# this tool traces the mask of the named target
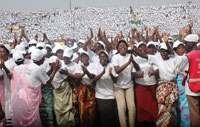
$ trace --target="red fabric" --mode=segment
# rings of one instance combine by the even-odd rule
[[[78,87],[78,95],[79,107],[80,121],[81,127],[93,127],[95,124],[95,117],[96,119],[95,111],[96,103],[95,90],[93,85],[84,85],[80,83],[80,85]]]
[[[191,52],[187,54],[189,61],[189,88],[192,90],[190,91],[196,92],[200,91],[200,50],[192,50]],[[190,81],[191,79],[194,80],[199,80],[197,81]]]
[[[137,121],[141,121],[156,122],[158,113],[158,108],[157,104],[158,106],[156,99],[156,85],[146,86],[142,85],[138,85],[138,83],[135,88],[136,98],[137,114]]]

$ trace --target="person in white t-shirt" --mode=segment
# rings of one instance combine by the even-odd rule
[[[115,72],[111,63],[109,63],[109,58],[108,54],[104,51],[100,51],[99,56],[100,62],[100,66],[99,64],[97,65],[95,75],[94,80],[96,83],[95,91],[97,108],[96,109],[97,113],[97,117],[98,121],[100,127],[114,127],[118,126],[119,122],[117,112],[117,107],[114,92],[114,83],[116,83],[117,79],[117,74],[115,74]]]
[[[81,78],[81,74],[79,74],[80,70],[78,65],[74,62],[71,61],[73,53],[73,50],[69,48],[65,48],[63,55],[63,61],[65,62],[61,62],[61,67],[56,73],[54,78],[51,83],[53,86],[54,104],[54,108],[57,124],[59,126],[76,126],[78,123],[79,122],[78,117],[78,110],[76,106],[78,106],[77,97],[78,95],[76,90],[76,86],[75,79],[79,79]]]
[[[78,86],[78,94],[79,106],[80,122],[80,126],[86,127],[90,127],[95,126],[96,118],[95,111],[96,113],[96,106],[95,89],[95,85],[93,82],[95,69],[96,67],[94,63],[90,62],[89,54],[83,50],[80,53],[81,63],[79,68],[82,68],[79,73],[84,74],[80,81],[80,83]]]
[[[135,86],[136,105],[137,111],[137,121],[139,126],[147,126],[152,127],[156,125],[156,123],[158,112],[158,107],[156,99],[156,89],[157,85],[156,76],[154,76],[158,74],[158,68],[154,65],[148,63],[148,60],[143,58],[139,56],[138,55],[135,59],[138,64],[140,65],[140,71],[134,72],[133,73],[136,85]],[[137,45],[138,51],[142,54],[146,55],[147,53],[146,43],[144,42],[139,42]]]
[[[114,90],[117,103],[119,118],[120,122],[120,126],[124,127],[128,126],[126,124],[126,103],[128,108],[129,123],[130,127],[136,126],[135,125],[136,109],[134,99],[134,86],[131,74],[131,72],[136,72],[136,70],[139,70],[139,66],[135,61],[132,54],[128,54],[127,52],[128,50],[128,46],[125,40],[121,40],[118,42],[117,49],[119,53],[112,57],[112,63],[114,67],[115,72],[118,74],[118,78],[116,84],[115,82]]]
[[[156,90],[156,97],[158,104],[158,118],[156,122],[156,125],[168,125],[168,126],[172,124],[173,126],[177,126],[176,106],[176,103],[178,99],[178,90],[175,79],[177,74],[176,71],[176,63],[174,59],[170,57],[170,51],[168,50],[169,46],[166,40],[166,43],[164,42],[160,44],[160,48],[159,51],[161,52],[154,55],[143,55],[137,51],[136,51],[138,55],[144,58],[148,59],[148,63],[156,66],[159,70],[159,77],[158,84]],[[170,91],[172,92],[167,92]]]
[[[178,97],[177,110],[177,114],[178,122],[181,127],[186,127],[190,126],[189,110],[187,98],[185,94],[185,88],[182,84],[183,81],[184,71],[180,71],[182,72],[177,72],[176,83],[177,81],[178,91]],[[175,59],[176,63],[176,68],[179,68],[179,63],[178,63],[180,59],[183,59],[180,57],[184,57],[185,55],[185,47],[184,43],[178,40],[174,42],[173,47],[174,52],[175,50],[175,55],[173,59]]]
[[[1,66],[3,73],[3,80],[4,92],[5,114],[6,122],[6,126],[12,126],[12,108],[10,102],[10,94],[11,86],[10,82],[11,76],[11,69],[16,65],[13,59],[14,58],[10,58],[10,53],[11,49],[9,45],[0,45],[0,52]]]

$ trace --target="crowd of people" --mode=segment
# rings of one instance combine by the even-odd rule
[[[130,14],[130,7],[111,7],[99,8],[95,7],[81,8],[77,8],[70,10],[64,9],[60,9],[37,11],[32,11],[26,12],[21,10],[17,11],[10,11],[0,10],[0,41],[4,42],[12,38],[13,34],[10,29],[6,29],[12,26],[18,28],[25,27],[28,38],[32,38],[36,34],[42,37],[42,33],[46,33],[50,40],[59,39],[60,35],[64,33],[68,37],[77,39],[84,38],[89,34],[88,30],[90,27],[93,28],[95,34],[96,34],[100,26],[109,33],[110,36],[116,36],[121,29],[126,36],[131,28],[136,28],[140,30],[146,25],[150,27],[159,25],[159,30],[168,32],[171,34],[178,34],[180,28],[186,25],[190,20],[194,21],[194,26],[193,31],[198,32],[200,28],[199,26],[200,20],[200,2],[194,2],[192,3],[175,4],[167,5],[163,5],[145,6],[132,9],[136,17],[136,20],[141,22],[141,24],[137,24],[131,23],[132,18]],[[20,35],[20,31],[14,28],[12,32],[18,32]]]
[[[141,127],[178,127],[198,127],[200,123],[200,35],[192,32],[193,22],[190,22],[188,25],[180,29],[179,33],[173,40],[169,33],[163,32],[159,33],[159,25],[152,28],[145,26],[141,31],[135,28],[130,30],[126,37],[121,30],[116,37],[108,37],[105,31],[100,28],[96,34],[92,33],[94,29],[90,28],[90,35],[85,39],[77,40],[61,35],[64,45],[54,41],[50,41],[46,33],[43,33],[43,38],[41,41],[36,34],[32,40],[27,35],[26,30],[22,29],[20,34],[14,33],[13,41],[9,44],[0,44],[0,58],[1,62],[0,67],[0,108],[0,126],[27,127],[41,126],[76,127],[132,127],[136,126]]]

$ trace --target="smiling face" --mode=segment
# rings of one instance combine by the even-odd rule
[[[117,49],[121,55],[124,55],[122,56],[126,55],[128,48],[127,44],[124,42],[120,42],[118,46],[118,49]]]
[[[108,62],[108,56],[104,53],[100,53],[99,57],[100,61],[100,63],[102,66],[106,66]]]

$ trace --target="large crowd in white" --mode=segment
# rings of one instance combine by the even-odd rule
[[[0,11],[0,41],[6,41],[14,37],[13,35],[7,27],[9,25],[25,27],[27,31],[27,35],[31,38],[36,34],[41,35],[42,38],[42,33],[46,33],[49,37],[50,40],[59,39],[61,34],[65,34],[67,37],[76,39],[85,38],[89,33],[89,28],[93,28],[94,32],[97,32],[99,27],[103,29],[112,36],[116,36],[119,32],[121,30],[127,35],[131,28],[136,28],[140,31],[145,25],[151,27],[159,25],[159,29],[162,31],[165,31],[171,34],[178,34],[179,30],[183,27],[187,25],[190,21],[194,21],[194,26],[193,30],[196,34],[200,28],[200,3],[187,3],[183,4],[178,4],[168,5],[143,7],[137,8],[133,8],[137,20],[141,21],[141,24],[132,24],[131,22],[132,18],[130,14],[130,7],[122,7],[116,8],[112,7],[100,8],[93,7],[83,8],[76,8],[71,10],[61,9],[57,9],[49,11],[21,12],[23,11]]]

